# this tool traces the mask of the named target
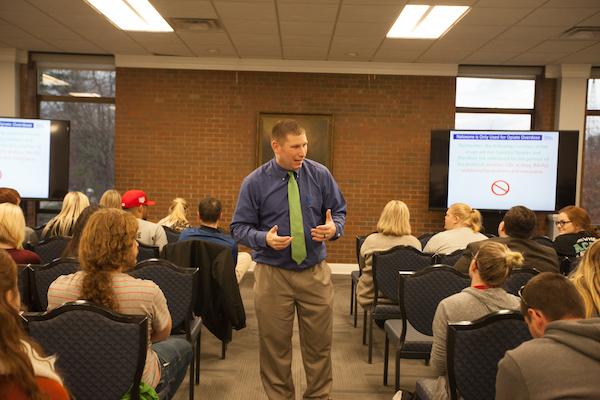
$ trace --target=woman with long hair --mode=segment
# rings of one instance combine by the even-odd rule
[[[570,277],[584,301],[586,318],[595,317],[600,317],[600,241],[596,241],[585,252],[581,261],[577,267],[572,273]]]
[[[25,235],[25,221],[23,213],[20,207],[11,203],[2,203],[0,206],[0,249],[6,250],[16,263],[23,264],[41,264],[41,259],[37,254],[31,251],[23,249],[23,242]]]
[[[373,253],[388,250],[395,246],[402,245],[410,246],[420,251],[421,245],[418,239],[411,235],[410,214],[408,207],[404,202],[397,200],[392,200],[387,203],[380,216],[377,226],[377,232],[370,235],[366,238],[360,250],[360,256],[364,258],[365,264],[360,278],[357,284],[357,297],[359,304],[363,307],[369,306],[373,303],[374,295],[374,289],[372,269],[373,259]]]
[[[76,222],[72,231],[72,237],[60,257],[69,257],[78,258],[79,245],[81,238],[82,233],[84,228],[88,221],[90,216],[95,212],[103,208],[102,206],[90,205],[84,209],[78,218]]]
[[[560,209],[558,215],[558,219],[555,223],[559,233],[554,242],[554,246],[558,254],[562,256],[575,257],[580,257],[592,243],[596,241],[598,234],[591,225],[591,220],[586,210],[580,207],[571,205]]]
[[[44,358],[40,347],[25,335],[19,314],[20,304],[20,298],[17,283],[17,271],[16,264],[6,251],[0,249],[0,399],[6,399],[25,398],[33,400],[68,400],[69,396],[62,384],[62,380],[55,371],[53,358]]]
[[[90,205],[88,197],[81,192],[69,192],[64,197],[61,210],[58,215],[57,215],[48,222],[42,232],[42,238],[45,239],[58,236],[68,237],[72,235],[72,230],[78,217],[85,208]]]
[[[109,189],[103,193],[99,202],[99,205],[108,208],[112,208],[121,209],[121,194],[115,189]]]
[[[472,242],[480,241],[488,238],[480,232],[482,225],[482,220],[480,212],[463,203],[454,203],[448,209],[445,215],[444,224],[445,231],[440,232],[431,237],[425,246],[423,251],[427,253],[442,254],[450,254],[457,250],[464,249]]]
[[[159,221],[158,224],[168,227],[176,231],[176,232],[180,232],[187,228],[191,227],[191,226],[187,218],[188,204],[186,200],[182,198],[178,197],[173,199],[169,208],[169,215]]]
[[[51,284],[48,293],[48,310],[52,309],[67,301],[84,299],[124,314],[147,315],[149,319],[148,334],[149,341],[145,366],[142,381],[160,391],[165,389],[169,399],[174,394],[183,379],[191,358],[191,345],[183,338],[169,337],[172,323],[164,294],[158,286],[152,281],[133,278],[124,272],[135,266],[138,249],[136,238],[138,224],[136,218],[125,211],[110,208],[97,210],[89,218],[83,230],[79,245],[79,256],[81,271],[60,277]]]

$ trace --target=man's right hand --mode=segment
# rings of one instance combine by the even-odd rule
[[[281,236],[277,235],[278,227],[279,226],[275,225],[268,231],[266,238],[266,242],[268,246],[276,250],[281,250],[287,247],[291,244],[292,238],[291,236]]]

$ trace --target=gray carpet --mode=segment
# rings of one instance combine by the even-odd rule
[[[367,364],[367,346],[362,346],[362,310],[359,316],[358,328],[353,328],[353,319],[349,313],[350,275],[334,275],[333,279],[335,292],[334,306],[333,383],[332,399],[337,400],[363,399],[368,400],[391,399],[394,394],[393,371],[393,358],[392,351],[388,386],[382,386],[384,335],[381,329],[375,327],[373,364]],[[247,316],[247,327],[239,331],[234,331],[233,340],[228,346],[226,359],[220,359],[221,343],[204,328],[202,335],[202,351],[200,385],[195,388],[195,399],[260,400],[267,399],[262,387],[259,374],[258,349],[258,333],[254,310],[253,293],[252,288],[254,281],[252,273],[247,273],[242,282],[240,288]],[[416,378],[423,376],[431,376],[429,370],[421,360],[401,360],[401,388],[407,390],[414,391]],[[293,374],[296,387],[296,398],[301,399],[306,386],[299,345],[297,323],[294,330],[293,347]],[[174,399],[183,400],[188,398],[188,378],[186,377]]]

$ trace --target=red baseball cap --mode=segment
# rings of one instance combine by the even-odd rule
[[[129,190],[122,195],[121,200],[121,204],[122,208],[127,209],[137,207],[140,205],[152,206],[156,204],[155,202],[148,199],[144,191],[140,190]]]

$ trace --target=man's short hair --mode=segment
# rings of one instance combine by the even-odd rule
[[[508,210],[503,219],[505,232],[508,236],[516,238],[527,239],[532,237],[535,231],[537,223],[537,219],[534,212],[526,207],[522,206],[515,206]]]
[[[561,274],[550,272],[543,272],[530,279],[520,293],[521,297],[521,310],[524,316],[527,317],[527,309],[530,308],[541,311],[549,321],[553,321],[568,318],[585,318],[585,307],[581,296],[572,282],[567,278]]]
[[[198,208],[198,212],[201,220],[205,222],[213,223],[217,222],[221,214],[222,210],[222,206],[220,200],[212,197],[207,197],[200,200]]]
[[[273,126],[271,134],[272,139],[277,141],[281,143],[281,142],[285,140],[288,134],[290,134],[298,136],[306,133],[304,128],[295,120],[291,119],[283,119],[285,120],[280,120]]]

